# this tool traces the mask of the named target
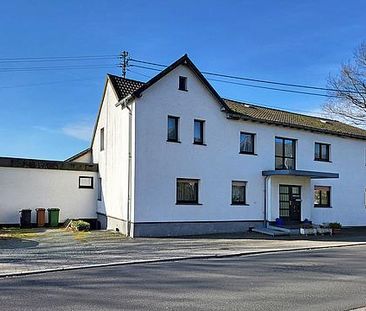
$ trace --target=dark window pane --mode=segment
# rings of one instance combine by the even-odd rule
[[[194,142],[196,143],[203,144],[203,133],[204,121],[199,120],[195,120],[194,123]]]
[[[275,168],[278,169],[284,169],[283,162],[283,158],[281,157],[276,157],[275,160]]]
[[[187,89],[187,77],[179,76],[179,90],[182,90],[186,91]]]
[[[278,156],[283,156],[283,140],[279,138],[276,138],[275,141],[275,155]]]
[[[328,160],[329,158],[329,145],[323,144],[321,147],[321,151],[322,159],[324,160]]]
[[[320,159],[321,153],[320,155],[321,149],[321,145],[319,143],[315,143],[315,159]]]
[[[284,169],[295,169],[295,164],[294,159],[288,158],[284,158]]]
[[[242,182],[234,181],[236,182],[232,182],[232,204],[245,204],[246,202],[246,182]]]
[[[285,149],[284,152],[285,150],[284,156],[288,157],[292,157],[296,156],[294,154],[294,141],[290,140],[286,140],[284,141],[285,147],[284,145]]]
[[[198,180],[182,179],[178,179],[177,182],[177,203],[198,203]]]
[[[168,140],[171,141],[178,141],[178,118],[176,117],[168,117]]]
[[[314,189],[314,206],[319,207],[330,207],[330,187],[328,186],[315,186]]]
[[[240,152],[245,153],[254,153],[254,134],[244,133],[240,133]]]

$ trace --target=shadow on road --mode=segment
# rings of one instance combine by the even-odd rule
[[[16,238],[0,238],[0,249],[19,249],[37,247],[39,243],[39,242],[32,240]]]

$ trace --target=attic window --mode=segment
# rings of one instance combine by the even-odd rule
[[[187,91],[187,77],[181,76],[179,76],[179,87],[178,89],[183,91]]]
[[[326,120],[322,120],[321,118],[320,122],[326,124],[330,124],[330,122]]]
[[[244,107],[248,108],[252,107],[248,104],[244,104]]]

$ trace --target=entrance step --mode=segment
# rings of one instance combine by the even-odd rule
[[[300,233],[300,228],[288,228],[280,226],[270,225],[268,225],[267,228],[274,230],[276,230],[284,232],[288,234],[289,235],[299,235]]]
[[[271,229],[272,228],[261,227],[263,228],[253,228],[252,231],[255,232],[267,235],[273,236],[282,236],[289,235],[289,233],[283,231]]]

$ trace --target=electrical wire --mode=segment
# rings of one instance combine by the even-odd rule
[[[287,83],[267,80],[244,77],[223,74],[205,71],[201,71],[202,74],[215,76],[232,79],[241,80],[260,83],[267,84],[279,85],[288,87],[301,88],[317,90],[325,91],[330,92],[338,92],[340,91],[348,93],[359,93],[358,91],[344,90],[340,90],[329,88],[299,84]],[[167,67],[166,65],[135,59],[132,58],[128,60],[130,61],[145,64],[161,67]]]
[[[317,93],[294,90],[285,89],[269,87],[259,85],[255,85],[242,83],[226,80],[211,78],[207,78],[208,80],[218,82],[242,86],[249,87],[264,89],[276,91],[306,95],[317,96],[329,98],[338,98],[338,96],[334,95],[330,95]],[[156,71],[160,71],[160,69],[150,67],[131,64],[130,66],[133,67],[144,69],[152,70]]]

